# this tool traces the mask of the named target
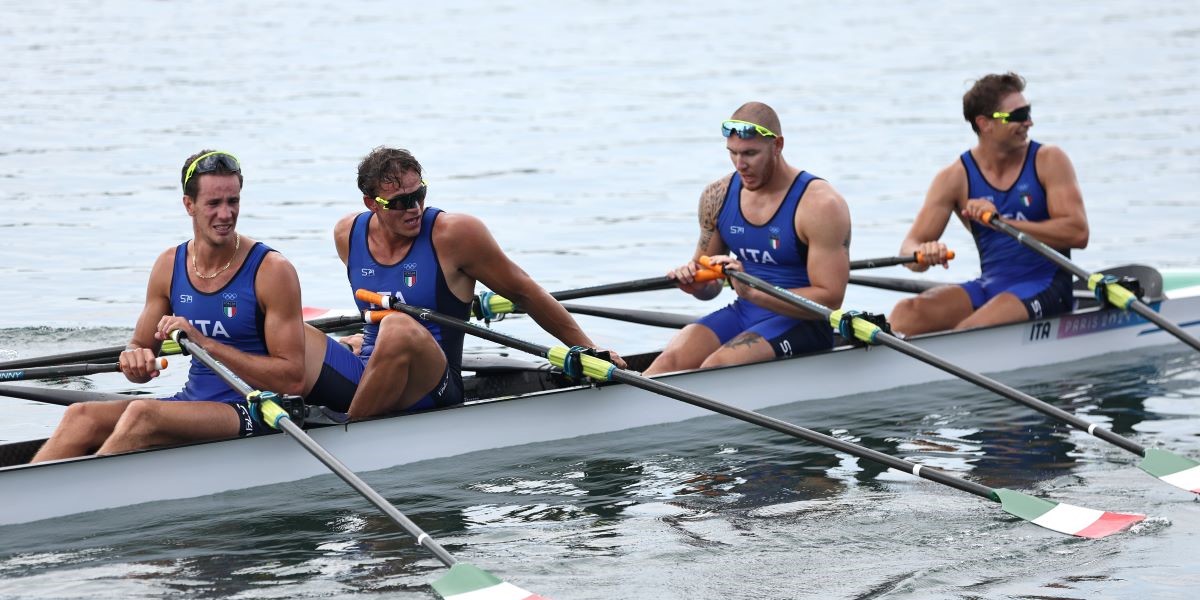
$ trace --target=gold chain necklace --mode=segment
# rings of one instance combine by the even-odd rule
[[[227,263],[222,267],[209,275],[204,275],[198,270],[196,258],[197,252],[193,249],[191,260],[194,272],[197,277],[207,280],[212,279],[229,269],[240,248],[240,234],[236,234],[235,243],[235,250],[233,255]]]

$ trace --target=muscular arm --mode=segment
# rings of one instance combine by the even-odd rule
[[[789,291],[832,309],[841,308],[849,276],[849,248],[851,237],[851,222],[848,208],[844,200],[826,181],[814,181],[805,193],[796,216],[795,226],[797,234],[808,246],[807,269],[810,282],[809,287],[793,288]],[[734,283],[739,295],[757,305],[777,313],[799,318],[815,319],[819,316],[756,290]]]
[[[595,347],[594,343],[582,330],[568,312],[524,271],[508,258],[484,224],[477,218],[462,214],[442,214],[438,220],[438,226],[434,232],[434,241],[443,265],[463,274],[472,282],[477,280],[522,308],[546,331],[565,344]],[[452,284],[451,289],[460,287]]]
[[[698,259],[703,256],[720,256],[728,254],[728,249],[718,231],[718,219],[723,202],[728,190],[729,178],[724,178],[708,185],[702,193],[699,201],[698,214],[700,229],[700,235],[691,262],[667,274],[676,280],[682,290],[701,300],[709,300],[719,295],[722,287],[722,281],[694,282],[694,276],[699,267]]]
[[[1043,146],[1037,154],[1036,165],[1039,176],[1046,191],[1049,219],[1035,222],[1004,219],[1005,222],[1056,249],[1086,248],[1089,240],[1089,228],[1081,192],[1073,165],[1065,153],[1057,146]]]
[[[147,288],[144,307],[137,321],[132,338],[120,358],[123,373],[129,381],[136,383],[145,383],[153,377],[153,361],[160,349],[162,342],[155,337],[158,324],[163,316],[170,314],[170,289],[175,249],[171,248],[160,254],[152,268]]]
[[[333,231],[334,242],[337,253],[343,264],[348,264],[349,242],[349,238],[353,223],[358,213],[352,213],[341,218],[336,224]]]
[[[968,188],[965,171],[960,163],[956,161],[943,169],[936,175],[928,191],[924,202],[901,245],[899,255],[910,256],[915,252],[921,252],[925,259],[922,263],[909,263],[904,266],[915,272],[927,271],[930,264],[946,264],[946,246],[939,241],[952,214],[956,214],[960,203],[965,202]]]
[[[302,394],[305,381],[305,365],[302,305],[298,277],[294,268],[283,256],[276,252],[269,252],[263,259],[255,280],[255,289],[260,309],[264,315],[263,327],[268,355],[249,354],[200,334],[188,325],[179,324],[192,341],[198,344],[249,384],[258,389],[287,394]]]

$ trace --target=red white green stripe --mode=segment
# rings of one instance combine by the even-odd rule
[[[1146,449],[1144,457],[1139,466],[1143,470],[1176,487],[1196,493],[1200,493],[1200,463],[1166,451],[1157,449]]]
[[[1057,503],[1007,489],[996,489],[994,491],[1006,512],[1051,530],[1070,535],[1087,538],[1100,538],[1121,531],[1130,526],[1145,519],[1145,515],[1133,513],[1122,513],[1090,509],[1063,503]]]
[[[522,589],[510,583],[504,582],[490,573],[472,565],[460,562],[453,565],[448,573],[433,583],[432,586],[439,595],[446,600],[548,600],[541,596]]]

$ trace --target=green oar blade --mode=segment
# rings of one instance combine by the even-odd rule
[[[434,589],[445,600],[547,600],[542,596],[529,592],[502,580],[490,573],[467,563],[460,562],[453,565],[445,575],[431,584]]]
[[[1101,538],[1121,531],[1132,525],[1145,519],[1145,515],[1133,513],[1122,513],[1085,508],[1063,503],[1058,503],[1014,491],[1001,488],[995,490],[1003,509],[1010,514],[1048,529],[1074,536],[1088,538]]]
[[[1143,459],[1139,465],[1141,469],[1165,482],[1182,489],[1200,494],[1200,462],[1195,461],[1164,450],[1147,448]]]

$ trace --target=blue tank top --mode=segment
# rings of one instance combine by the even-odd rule
[[[1031,140],[1020,175],[1008,190],[998,190],[985,179],[969,150],[962,154],[961,160],[968,177],[968,198],[982,198],[992,201],[1000,215],[1006,219],[1033,221],[1043,221],[1049,218],[1045,189],[1037,178],[1036,157],[1040,144]],[[1058,268],[1055,264],[1034,251],[1023,246],[1010,236],[972,221],[968,224],[977,246],[981,262],[982,279],[1009,281],[1048,279],[1053,277]],[[1062,253],[1069,258],[1070,254],[1067,250]]]
[[[783,201],[775,213],[763,226],[751,224],[743,215],[740,204],[740,195],[743,185],[740,175],[734,172],[718,217],[717,228],[722,239],[742,263],[745,271],[774,285],[786,288],[808,287],[810,283],[807,273],[807,245],[798,238],[795,227],[795,216],[801,199],[810,182],[821,178],[802,171],[794,180]]]
[[[245,260],[232,279],[218,291],[209,293],[196,290],[189,279],[188,270],[187,241],[176,248],[171,287],[170,305],[172,314],[185,318],[204,335],[248,354],[267,355],[267,350],[263,327],[264,316],[259,309],[255,288],[255,281],[259,267],[267,253],[273,250],[259,241],[250,250]],[[231,388],[210,369],[199,361],[193,360],[185,387],[172,398],[182,400],[202,400],[226,402],[239,402],[243,396]]]
[[[405,257],[393,264],[382,264],[375,260],[369,249],[367,236],[369,223],[373,215],[370,211],[359,214],[355,219],[350,234],[347,262],[347,274],[352,290],[365,289],[383,294],[394,294],[402,298],[405,304],[429,309],[463,320],[468,320],[470,304],[459,300],[448,287],[432,242],[432,230],[440,209],[429,207],[423,211],[421,230]],[[456,330],[444,330],[435,322],[421,321],[441,347],[451,370],[456,373],[461,371],[463,332]],[[373,351],[379,325],[369,324],[364,326],[364,336],[361,357],[366,360]],[[359,310],[380,308],[355,298]]]

